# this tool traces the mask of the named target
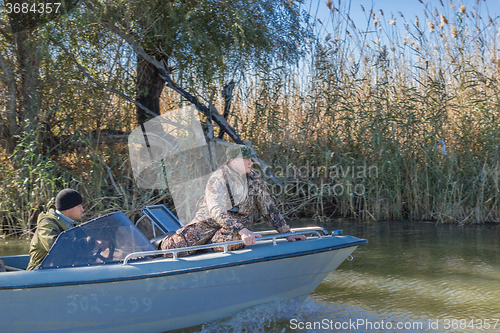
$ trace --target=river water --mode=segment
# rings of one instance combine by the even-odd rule
[[[226,319],[177,331],[193,333],[256,332],[500,332],[500,226],[491,225],[477,226],[436,225],[432,223],[394,222],[371,222],[333,221],[325,223],[317,223],[313,221],[292,221],[292,227],[303,227],[309,225],[320,225],[330,230],[343,229],[346,234],[368,239],[368,244],[361,245],[353,254],[354,260],[342,263],[338,269],[327,276],[321,285],[301,304],[290,302],[276,302],[249,309]],[[0,240],[0,255],[26,253],[29,247],[27,241]]]
[[[300,305],[287,302],[269,304],[253,308],[223,320],[178,331],[211,333],[228,332],[500,332],[500,226],[491,225],[475,226],[437,225],[433,223],[399,222],[370,222],[334,221],[322,224],[309,221],[295,221],[290,224],[294,227],[303,227],[309,225],[320,225],[330,230],[343,229],[346,234],[368,239],[368,244],[360,245],[353,255],[354,259],[343,263],[323,281],[317,289]]]

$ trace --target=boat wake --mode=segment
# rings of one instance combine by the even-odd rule
[[[313,314],[321,311],[322,305],[309,297],[303,302],[299,302],[292,300],[278,301],[253,307],[244,311],[238,313],[228,318],[197,326],[186,329],[173,331],[171,332],[208,333],[224,333],[247,332],[279,332],[283,333],[289,330],[291,317],[300,320],[305,320]]]
[[[407,313],[392,312],[388,313],[380,313],[376,310],[348,302],[326,302],[312,295],[302,303],[291,301],[279,301],[254,307],[236,314],[228,318],[206,324],[169,332],[182,333],[216,333],[267,332],[279,333],[306,332],[316,333],[328,331],[343,333],[357,331],[361,332],[392,333],[398,331],[393,327],[369,327],[361,326],[357,329],[345,328],[327,328],[322,326],[324,318],[340,323],[349,323],[361,319],[375,326],[385,322],[394,325],[399,322],[407,325],[414,324],[419,326],[409,327],[403,331],[414,332],[435,332],[428,328],[429,318],[424,317],[418,319],[411,319]],[[306,327],[307,323],[319,325],[312,327]]]

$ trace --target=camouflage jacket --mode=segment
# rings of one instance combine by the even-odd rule
[[[68,229],[68,226],[58,217],[53,209],[50,209],[48,213],[41,213],[38,218],[37,223],[37,228],[31,242],[29,251],[30,261],[27,270],[32,270],[40,265],[52,246],[56,240],[60,233]]]
[[[225,228],[233,231],[235,234],[244,228],[250,228],[259,218],[263,218],[271,228],[275,229],[280,233],[285,233],[291,230],[280,213],[262,181],[256,172],[252,171],[248,174],[242,176],[235,171],[225,162],[209,179],[205,191],[205,195],[199,200],[197,213],[191,223],[200,222],[202,221],[215,228]],[[237,213],[227,211],[233,207],[226,182],[229,186],[234,202],[234,206],[238,208]]]

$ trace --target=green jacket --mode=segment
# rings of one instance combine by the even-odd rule
[[[41,213],[38,218],[37,223],[37,228],[31,242],[29,251],[30,261],[26,270],[32,270],[40,265],[52,246],[56,240],[60,233],[68,229],[65,223],[59,219],[54,210],[55,209],[50,209],[48,213]]]

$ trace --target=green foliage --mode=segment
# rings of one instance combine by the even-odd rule
[[[193,80],[202,81],[202,85],[210,85],[215,80],[222,84],[225,77],[232,76],[255,66],[261,67],[267,66],[277,60],[283,62],[296,62],[301,54],[301,45],[306,36],[306,32],[303,28],[303,20],[299,13],[299,9],[295,1],[284,2],[271,0],[259,1],[234,1],[230,0],[188,1],[175,0],[163,1],[150,1],[146,4],[138,0],[125,1],[92,1],[93,6],[91,14],[95,17],[96,23],[115,24],[129,32],[150,54],[154,54],[159,59],[164,59],[172,66],[180,70],[180,75]]]
[[[27,133],[18,139],[18,144],[13,154],[9,159],[12,163],[4,163],[0,172],[2,176],[0,182],[0,196],[4,199],[0,200],[0,213],[2,217],[2,232],[10,234],[26,234],[34,225],[37,216],[42,209],[46,209],[46,205],[55,194],[61,189],[72,183],[73,174],[53,160],[41,150],[38,142],[41,134],[40,126],[35,126],[32,131]]]

